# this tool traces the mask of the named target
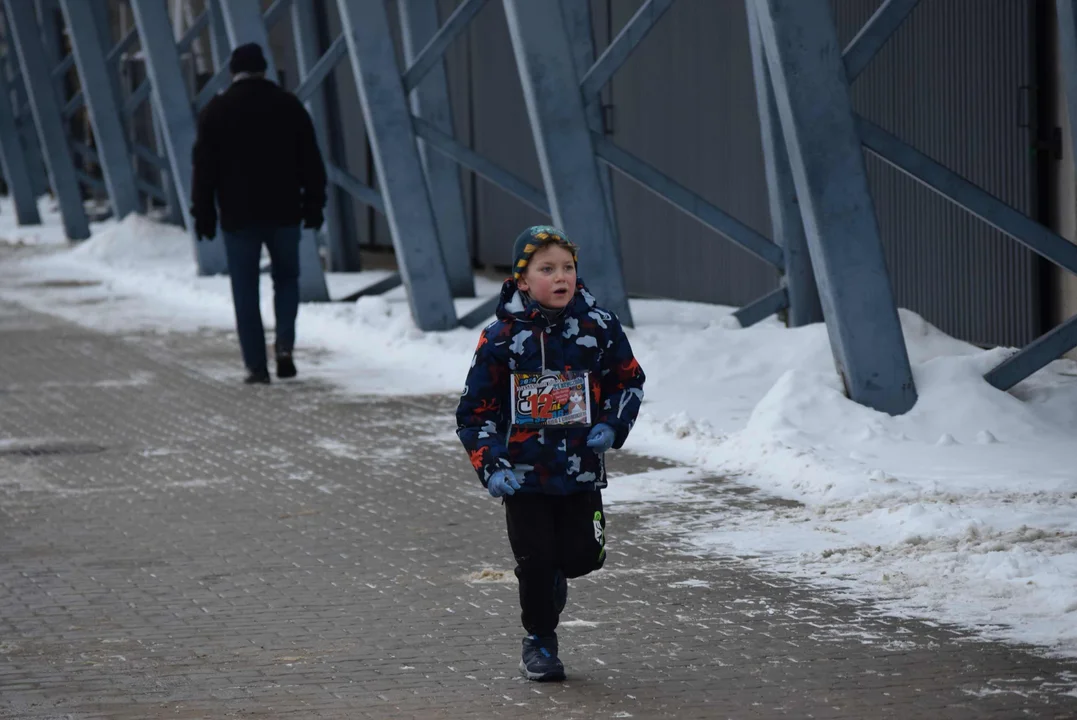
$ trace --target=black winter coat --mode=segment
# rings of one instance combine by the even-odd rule
[[[319,215],[326,202],[326,174],[310,116],[295,95],[264,78],[249,78],[235,81],[228,90],[212,99],[200,114],[197,139],[193,151],[193,215],[200,218],[216,218],[214,200],[220,210],[220,225],[226,231],[233,232],[252,227],[281,227],[297,225],[306,217]]]

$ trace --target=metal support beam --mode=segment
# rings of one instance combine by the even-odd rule
[[[510,33],[541,170],[554,221],[569,237],[578,240],[580,270],[600,304],[617,315],[625,325],[632,326],[632,319],[623,277],[621,261],[606,208],[598,163],[561,10],[560,3],[525,0],[503,0]]]
[[[0,72],[7,73],[9,88],[13,91],[12,102],[15,123],[24,149],[27,164],[31,177],[34,196],[38,197],[51,191],[43,158],[43,154],[25,92],[24,81],[19,69],[16,54],[10,41],[11,33],[10,26],[5,23],[6,31],[10,50],[6,56],[0,56]],[[4,6],[0,1],[0,20],[4,15]]]
[[[850,95],[829,0],[754,0],[801,209],[837,368],[849,396],[855,401],[891,415],[903,414],[914,406],[917,396],[889,277],[869,188],[861,145],[854,121]]]
[[[385,204],[377,190],[372,189],[353,175],[332,163],[325,163],[329,182],[341,188],[352,197],[381,213],[386,214]]]
[[[101,44],[94,7],[83,0],[60,0],[87,105],[104,181],[112,207],[114,218],[119,219],[139,210],[139,197],[121,118],[117,111],[118,103]]]
[[[223,240],[194,242],[193,221],[189,214],[192,176],[192,151],[197,133],[195,118],[181,72],[178,53],[165,5],[154,0],[131,0],[130,5],[139,34],[156,111],[163,122],[164,143],[172,170],[172,176],[180,202],[185,226],[191,233],[195,248],[199,275],[210,275],[228,272]]]
[[[1003,391],[1008,390],[1037,371],[1077,346],[1077,315],[1056,327],[1004,361],[985,375],[985,380],[993,386]]]
[[[11,103],[11,90],[3,64],[0,62],[0,164],[14,204],[16,218],[18,225],[37,225],[41,224],[29,163],[20,135]]]
[[[143,80],[139,85],[128,97],[124,103],[123,110],[126,116],[132,115],[142,103],[149,99],[152,93],[152,85],[149,80]]]
[[[934,191],[946,197],[995,228],[1005,233],[1035,252],[1072,273],[1077,274],[1077,245],[1064,238],[918,151],[865,118],[856,116],[856,125],[862,144],[871,152]]]
[[[431,152],[424,141],[419,141],[418,148],[425,172],[438,231],[438,236],[451,290],[455,297],[474,297],[475,293],[467,220],[459,168],[453,161],[440,153]],[[410,95],[411,111],[447,135],[455,135],[444,60],[439,59]],[[398,0],[398,4],[405,62],[412,63],[416,58],[417,52],[435,36],[438,30],[437,0]]]
[[[383,294],[399,287],[403,284],[403,279],[399,273],[394,273],[358,291],[341,298],[342,302],[354,302],[363,297]]]
[[[590,3],[582,3],[575,0],[561,0],[561,6],[570,43],[572,48],[577,77],[581,82],[595,61],[595,50]],[[615,243],[619,254],[621,249],[610,168],[602,164],[599,168],[599,175],[606,201],[607,212]],[[607,130],[603,121],[603,113],[600,94],[592,96],[584,96],[585,110],[589,128],[593,133],[606,134]]]
[[[601,90],[655,25],[657,21],[672,4],[673,0],[647,0],[630,20],[580,81],[581,92],[587,102]]]
[[[735,311],[733,315],[742,327],[749,327],[789,307],[789,300],[786,287],[782,286]]]
[[[419,52],[413,54],[415,60],[409,60],[409,66],[403,75],[403,84],[405,92],[409,93],[419,86],[426,74],[442,61],[443,54],[459,33],[464,30],[485,4],[486,0],[464,0],[447,19],[443,26],[433,32],[429,40]]]
[[[470,329],[474,329],[488,322],[495,313],[500,300],[500,296],[496,295],[484,301],[460,318],[460,326]]]
[[[36,19],[42,44],[43,51],[58,98],[62,99],[65,95],[65,77],[74,65],[74,58],[69,55],[65,55],[60,46],[59,17],[59,11],[58,0],[34,0]],[[24,4],[29,4],[27,0],[23,0]]]
[[[781,247],[700,196],[624,150],[603,136],[592,134],[597,157],[653,193],[692,216],[700,222],[736,243],[752,254],[780,270],[784,270],[784,256]]]
[[[856,79],[918,4],[920,0],[886,0],[865,24],[843,52],[843,59],[849,84]]]
[[[266,77],[275,82],[278,76],[266,29],[266,21],[262,16],[260,0],[223,0],[222,13],[231,49],[247,43],[256,43],[262,47],[267,63]],[[301,228],[299,254],[300,267],[299,294],[301,302],[324,302],[330,300],[319,253],[317,233],[312,229]],[[270,9],[279,12],[286,6],[279,3]]]
[[[295,93],[298,98],[305,103],[309,103],[312,97],[322,88],[322,84],[329,76],[340,61],[347,57],[347,44],[344,36],[338,36],[322,56],[313,62],[308,64],[308,69],[300,73],[301,80],[296,89]],[[306,6],[302,3],[294,6],[299,14],[304,15],[313,10],[313,6]]]
[[[23,0],[5,0],[9,32],[14,42],[24,74],[25,84],[39,138],[44,150],[45,161],[51,184],[58,200],[66,236],[72,240],[81,240],[90,237],[90,230],[72,157],[69,151],[58,100],[46,61],[33,6]]]
[[[746,7],[752,65],[765,167],[772,232],[775,241],[782,249],[785,262],[781,280],[787,291],[788,314],[786,320],[788,326],[797,327],[824,321],[823,313],[804,230],[787,152],[781,129],[776,102],[752,0],[746,0]]]
[[[167,199],[166,204],[168,209],[167,222],[178,225],[184,225],[183,214],[183,203],[180,199],[176,184],[169,168],[161,168],[160,177],[160,182]],[[164,123],[157,108],[151,105],[151,115],[155,146],[162,150],[166,147]]]
[[[226,69],[230,59],[228,38],[224,23],[219,0],[206,0],[206,11],[210,25],[210,34],[211,52],[215,71],[219,72]]]
[[[422,119],[412,117],[416,135],[435,149],[453,160],[460,165],[473,171],[536,210],[548,216],[552,216],[547,198],[543,192],[508,171],[501,168],[448,135],[442,132]]]
[[[264,22],[264,26],[267,30],[271,29],[281,20],[287,15],[288,11],[292,6],[294,0],[274,0],[263,16]],[[309,2],[311,0],[304,0]]]
[[[348,45],[352,69],[359,96],[397,259],[415,322],[422,330],[445,330],[457,326],[457,319],[437,233],[437,229],[398,67],[387,12],[383,3],[364,0],[338,0],[339,13]]]
[[[318,10],[312,1],[292,3],[292,27],[296,55],[298,78],[301,87],[311,79],[313,69],[319,65],[319,41],[316,14]],[[329,158],[328,133],[326,123],[326,102],[323,82],[335,62],[310,86],[307,97],[300,97],[311,116],[323,157]],[[333,269],[341,268],[337,259],[344,255],[343,244],[346,240],[341,225],[340,194],[330,189],[327,194],[326,221],[326,231],[329,267]],[[338,37],[339,58],[346,56],[346,43],[342,37]]]

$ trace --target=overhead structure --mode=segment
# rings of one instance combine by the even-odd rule
[[[19,0],[2,0],[5,13],[0,49],[0,158],[21,224],[37,222],[36,200],[46,172],[71,240],[89,235],[82,197],[87,188],[106,191],[113,214],[120,216],[151,203],[168,203],[190,228],[191,151],[199,111],[229,83],[228,52],[239,43],[255,42],[265,47],[272,77],[275,64],[268,37],[275,24],[289,21],[299,72],[293,90],[311,111],[332,187],[323,244],[312,232],[303,236],[303,299],[328,299],[322,266],[352,271],[360,266],[355,221],[349,214],[353,197],[386,218],[399,272],[342,299],[350,300],[404,286],[413,318],[423,331],[476,326],[488,320],[498,299],[490,297],[458,315],[454,300],[475,295],[461,168],[470,170],[546,216],[580,242],[580,271],[602,304],[632,324],[617,228],[610,170],[623,175],[773,268],[778,287],[733,313],[743,327],[779,313],[791,327],[826,321],[838,372],[851,399],[894,415],[911,409],[917,398],[865,171],[864,149],[1070,272],[1077,272],[1077,247],[853,111],[849,87],[919,4],[916,0],[886,0],[841,52],[829,0],[745,0],[773,238],[769,238],[612,140],[600,93],[673,5],[675,0],[646,0],[597,57],[587,2],[501,0],[543,185],[535,187],[458,138],[444,56],[489,0],[460,0],[448,17],[438,18],[438,0],[397,0],[398,34],[383,2],[364,0],[275,0],[264,10],[261,0],[203,0],[188,6],[183,26],[174,25],[162,0],[126,0],[137,26],[115,44],[101,28],[102,1],[62,0],[59,5],[73,51],[67,57],[48,26],[62,15]],[[356,87],[373,167],[369,184],[349,170],[338,147],[348,125],[327,85],[336,67],[346,60]],[[1077,319],[1071,319],[986,374],[998,388],[1009,388],[1077,344]],[[1071,117],[1077,117],[1077,18],[1073,0],[1056,0],[1062,72]],[[161,138],[157,149],[133,141],[131,114],[151,96]],[[214,63],[194,86],[182,70],[181,59],[207,30]],[[119,88],[118,64],[140,46],[147,79],[128,91]],[[222,243],[195,243],[198,273],[226,273]],[[92,144],[70,136],[65,126],[75,113],[85,111],[93,128]],[[74,67],[82,86],[69,99],[61,79]],[[333,8],[342,32],[331,37],[326,19]],[[164,173],[161,185],[146,181],[146,168]],[[88,162],[100,165],[100,178],[85,170]]]

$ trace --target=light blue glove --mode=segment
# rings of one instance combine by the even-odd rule
[[[520,484],[511,469],[499,469],[494,472],[489,479],[487,485],[488,491],[490,495],[496,498],[505,495],[512,495],[520,488]]]
[[[603,453],[609,450],[614,444],[616,436],[613,428],[607,424],[603,423],[599,423],[593,427],[588,436],[586,444],[598,452]]]

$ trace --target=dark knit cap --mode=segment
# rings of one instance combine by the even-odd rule
[[[517,280],[520,278],[532,256],[536,251],[543,247],[554,244],[564,247],[571,252],[574,262],[578,262],[578,249],[561,230],[552,226],[533,226],[523,231],[514,242],[512,266],[513,278]]]
[[[267,63],[260,45],[256,43],[249,43],[236,47],[232,52],[229,65],[230,72],[234,75],[241,73],[264,73],[267,69]]]

